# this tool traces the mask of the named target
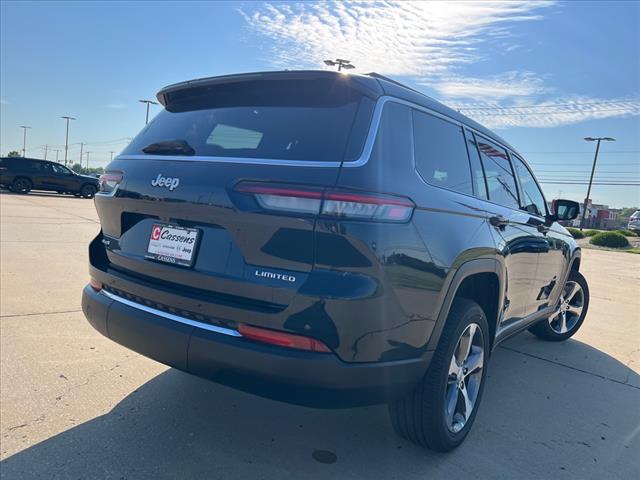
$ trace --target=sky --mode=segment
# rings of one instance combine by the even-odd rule
[[[615,207],[640,206],[640,186],[619,183],[640,183],[640,2],[491,1],[489,2],[210,2],[0,2],[0,154],[23,149],[23,125],[27,126],[27,156],[44,158],[44,145],[48,145],[47,159],[64,158],[65,122],[60,116],[71,115],[68,158],[79,161],[81,141],[91,166],[105,166],[145,124],[145,108],[138,99],[153,99],[162,86],[188,79],[232,73],[284,69],[325,69],[324,58],[349,58],[356,67],[355,73],[377,72],[400,81],[455,108],[497,132],[523,154],[542,183],[547,198],[584,199],[595,146],[583,140],[584,136],[611,136],[618,141],[601,145],[591,199]],[[151,106],[152,117],[161,107]]]

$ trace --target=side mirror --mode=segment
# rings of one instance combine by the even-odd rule
[[[555,221],[569,221],[578,217],[580,209],[579,203],[571,200],[561,199],[552,200],[552,213],[547,218],[547,223],[552,223]]]

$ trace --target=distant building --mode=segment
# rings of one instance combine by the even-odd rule
[[[600,204],[594,204],[590,198],[587,203],[587,212],[585,219],[584,228],[607,230],[620,228],[623,226],[619,218],[618,211],[609,207],[608,205]],[[583,205],[581,202],[579,216],[571,222],[571,226],[576,227],[580,227],[580,220],[582,216]]]

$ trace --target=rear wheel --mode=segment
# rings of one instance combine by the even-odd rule
[[[32,185],[29,179],[21,177],[14,180],[12,184],[12,188],[14,192],[22,194],[26,194],[30,192]]]
[[[583,322],[587,312],[589,304],[589,292],[588,285],[584,276],[577,271],[572,270],[561,295],[555,311],[551,316],[529,328],[530,332],[543,340],[552,341],[562,341],[567,339],[574,335],[579,329]]]
[[[95,186],[94,185],[86,184],[87,185],[83,185],[80,191],[80,195],[85,198],[93,198],[97,190]]]
[[[421,384],[409,396],[393,402],[388,406],[393,427],[400,436],[415,443],[437,451],[445,452],[454,449],[464,441],[474,421],[480,402],[483,390],[489,351],[489,330],[485,315],[481,307],[475,302],[464,299],[456,299],[453,304],[437,348],[427,372]]]

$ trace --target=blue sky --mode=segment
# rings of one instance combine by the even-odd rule
[[[595,181],[640,181],[640,2],[544,2],[513,1],[484,3],[353,2],[349,3],[173,2],[2,2],[0,9],[0,153],[22,149],[22,125],[28,125],[27,155],[42,156],[45,143],[59,150],[64,143],[64,114],[77,117],[70,130],[70,158],[79,159],[80,142],[86,143],[92,165],[106,165],[112,151],[118,152],[144,125],[144,107],[136,100],[153,97],[158,89],[167,84],[192,78],[238,72],[287,68],[324,68],[323,58],[350,58],[360,73],[375,71],[394,77],[458,109],[495,130],[520,150],[543,181],[587,180],[595,145],[582,141],[583,136],[613,136],[619,141],[602,146]],[[595,185],[592,194],[593,201],[618,206],[640,205],[640,187]],[[583,199],[587,185],[544,183],[546,196]],[[50,149],[48,158],[56,158]]]

